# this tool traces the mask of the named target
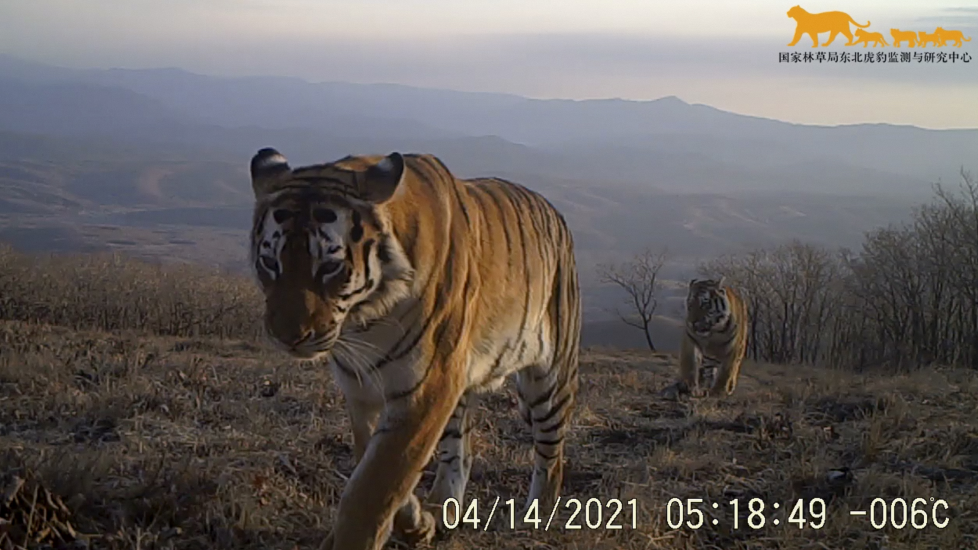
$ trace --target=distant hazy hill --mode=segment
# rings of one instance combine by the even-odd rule
[[[959,167],[978,169],[978,130],[933,131],[894,125],[806,126],[735,114],[669,97],[653,101],[595,100],[535,100],[507,94],[467,93],[402,86],[307,82],[290,78],[217,78],[177,70],[68,70],[0,56],[0,239],[34,251],[121,250],[143,257],[215,263],[236,269],[243,268],[252,199],[247,162],[259,147],[277,146],[295,165],[332,160],[351,153],[431,152],[461,176],[494,175],[517,180],[547,195],[565,214],[574,231],[586,294],[587,340],[642,346],[641,334],[610,320],[606,305],[616,294],[597,285],[595,266],[603,260],[622,258],[644,246],[668,247],[675,253],[670,276],[686,277],[699,257],[798,238],[830,245],[857,246],[866,230],[905,218],[911,206],[928,198],[935,180],[956,181]],[[664,342],[675,335],[669,319],[661,320]]]
[[[0,56],[0,94],[12,96],[27,117],[8,112],[0,120],[0,130],[78,132],[93,128],[127,140],[197,143],[247,157],[258,144],[276,144],[300,162],[314,162],[352,151],[431,150],[443,155],[463,172],[493,170],[646,185],[678,191],[765,189],[835,192],[917,193],[933,180],[955,178],[958,167],[978,154],[978,130],[936,131],[882,124],[829,127],[799,125],[726,112],[704,105],[690,105],[673,96],[653,101],[597,100],[535,100],[512,95],[458,92],[393,85],[364,85],[344,83],[311,83],[292,78],[222,78],[198,75],[175,69],[139,70],[66,70]],[[106,118],[101,125],[89,119]]]
[[[864,230],[904,217],[911,203],[902,197],[852,196],[843,201],[829,194],[808,192],[672,193],[611,182],[530,175],[521,176],[516,166],[506,165],[495,173],[521,181],[547,195],[564,213],[574,228],[576,241],[583,251],[628,252],[647,246],[664,246],[693,255],[707,256],[732,247],[751,246],[796,237],[828,244],[857,245]],[[246,163],[206,156],[195,160],[190,151],[162,150],[154,159],[152,145],[122,146],[70,138],[6,133],[0,133],[0,212],[9,215],[58,211],[63,219],[75,219],[80,223],[121,223],[125,225],[168,224],[230,227],[244,231],[250,223],[251,194]],[[449,166],[462,172],[480,173],[473,166],[481,162],[474,158],[469,165],[449,161]]]
[[[181,115],[169,108],[162,102],[123,88],[96,85],[84,82],[60,82],[45,84],[33,84],[7,78],[0,75],[0,128],[10,131],[80,135],[118,135],[130,128],[134,128],[167,120],[177,120]]]

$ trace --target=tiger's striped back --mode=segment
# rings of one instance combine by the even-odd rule
[[[731,395],[736,388],[742,363],[747,351],[748,315],[746,303],[733,288],[724,285],[724,277],[717,279],[692,279],[689,284],[686,300],[687,311],[680,351],[680,380],[693,394],[699,394],[699,378],[704,362],[715,364],[715,372],[709,393],[714,396]]]
[[[521,413],[532,430],[536,455],[526,508],[536,498],[542,505],[557,499],[562,481],[564,438],[576,400],[581,308],[572,236],[561,214],[542,196],[517,184],[495,178],[457,179],[439,159],[430,155],[349,156],[334,162],[295,169],[274,149],[264,149],[253,157],[252,170],[256,199],[252,243],[254,269],[266,296],[265,327],[279,347],[298,358],[328,360],[347,399],[358,463],[344,492],[331,541],[338,548],[380,548],[391,525],[401,539],[429,540],[435,523],[427,506],[439,507],[448,497],[462,501],[472,462],[468,413],[479,393],[498,388],[509,374],[516,374]],[[439,460],[437,476],[425,506],[411,495],[423,467],[435,451]]]

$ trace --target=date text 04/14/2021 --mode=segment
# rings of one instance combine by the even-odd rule
[[[493,501],[480,504],[479,499],[473,499],[464,504],[453,498],[446,499],[442,507],[442,521],[449,530],[463,528],[488,531],[495,518],[499,527],[511,529],[558,530],[609,530],[636,529],[638,525],[638,499],[629,500],[589,498],[585,499],[558,497],[553,506],[547,509],[534,500],[523,515],[516,511],[516,500],[511,498],[503,501],[497,496]],[[568,517],[565,522],[558,514],[562,509]],[[481,510],[489,510],[484,518]]]

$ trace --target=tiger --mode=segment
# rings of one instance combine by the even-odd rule
[[[828,32],[831,34],[822,46],[828,47],[840,33],[848,39],[847,46],[854,45],[852,33],[850,31],[850,23],[860,28],[866,28],[871,24],[868,20],[866,24],[861,25],[845,12],[837,11],[811,13],[797,5],[788,10],[787,16],[796,21],[796,29],[792,40],[787,46],[795,46],[804,34],[808,34],[813,40],[813,49],[818,47],[818,34]]]
[[[938,30],[933,33],[928,33],[925,31],[919,31],[918,33],[919,37],[918,42],[921,48],[925,47],[928,42],[932,42],[936,47],[940,47],[944,46],[941,35]]]
[[[908,47],[913,48],[917,41],[917,34],[913,31],[902,31],[898,29],[892,28],[890,32],[894,42],[893,43],[894,47],[898,47],[902,41],[907,41]]]
[[[943,46],[948,42],[952,42],[952,45],[959,48],[963,46],[963,42],[970,42],[972,38],[964,36],[961,30],[945,30],[941,27],[937,27],[935,30],[935,34],[939,35],[940,39],[940,45]]]
[[[427,542],[456,519],[458,507],[443,505],[451,497],[462,503],[472,464],[470,413],[480,394],[499,390],[508,376],[515,376],[519,414],[531,430],[535,455],[528,496],[521,513],[558,502],[564,473],[564,448],[577,397],[581,314],[581,300],[572,234],[561,212],[542,195],[514,182],[494,177],[459,179],[436,155],[416,153],[348,156],[333,161],[292,168],[283,154],[268,146],[252,156],[250,171],[255,199],[251,237],[251,263],[265,298],[261,324],[275,347],[296,360],[321,361],[331,369],[344,398],[351,427],[356,465],[340,496],[335,519],[321,549],[378,550],[391,538],[412,546]],[[437,453],[438,464],[434,483],[424,503],[413,493],[425,467]]]
[[[868,46],[872,41],[875,48],[877,45],[888,46],[882,33],[865,31],[862,29],[857,28],[855,31],[855,36],[858,37],[853,44],[863,43],[864,48]]]
[[[747,350],[748,324],[748,312],[746,303],[732,287],[723,285],[726,277],[722,276],[718,279],[690,279],[686,300],[687,313],[680,348],[680,382],[692,395],[702,395],[699,385],[700,371],[705,363],[714,367],[709,396],[716,397],[732,394],[736,388],[743,360]]]

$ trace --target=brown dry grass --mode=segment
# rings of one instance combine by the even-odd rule
[[[19,321],[105,331],[130,330],[169,336],[256,338],[261,334],[260,318],[253,313],[262,307],[261,294],[253,279],[194,264],[153,263],[118,254],[31,255],[18,252],[0,242],[0,320]]]
[[[896,377],[865,377],[825,370],[748,365],[737,393],[727,401],[663,401],[654,394],[671,380],[672,357],[588,350],[583,356],[580,404],[569,446],[564,498],[638,500],[635,529],[628,506],[618,518],[624,529],[561,530],[567,514],[558,517],[550,531],[495,529],[483,533],[461,528],[436,542],[437,549],[490,548],[644,549],[719,548],[851,549],[974,548],[978,541],[978,379],[974,371],[933,369]],[[0,323],[0,473],[0,548],[31,546],[110,548],[313,548],[329,525],[343,482],[353,468],[351,442],[340,396],[327,371],[308,364],[296,364],[253,343],[89,332],[15,322]],[[478,453],[467,498],[479,498],[484,519],[495,497],[523,499],[530,476],[529,434],[515,414],[512,387],[505,392],[487,397],[481,406],[476,447]],[[755,531],[745,526],[747,511],[741,510],[741,530],[731,530],[732,512],[705,509],[707,524],[697,530],[668,527],[665,506],[673,498],[725,503],[735,498],[788,503],[817,496],[829,503],[823,529],[769,524],[775,515],[785,520],[788,511],[768,515],[768,527]],[[868,518],[850,518],[848,509],[866,509],[874,498],[945,498],[951,522],[944,528],[873,530]],[[852,478],[829,482],[828,472],[851,467]],[[2,493],[17,477],[25,482],[10,500]]]

